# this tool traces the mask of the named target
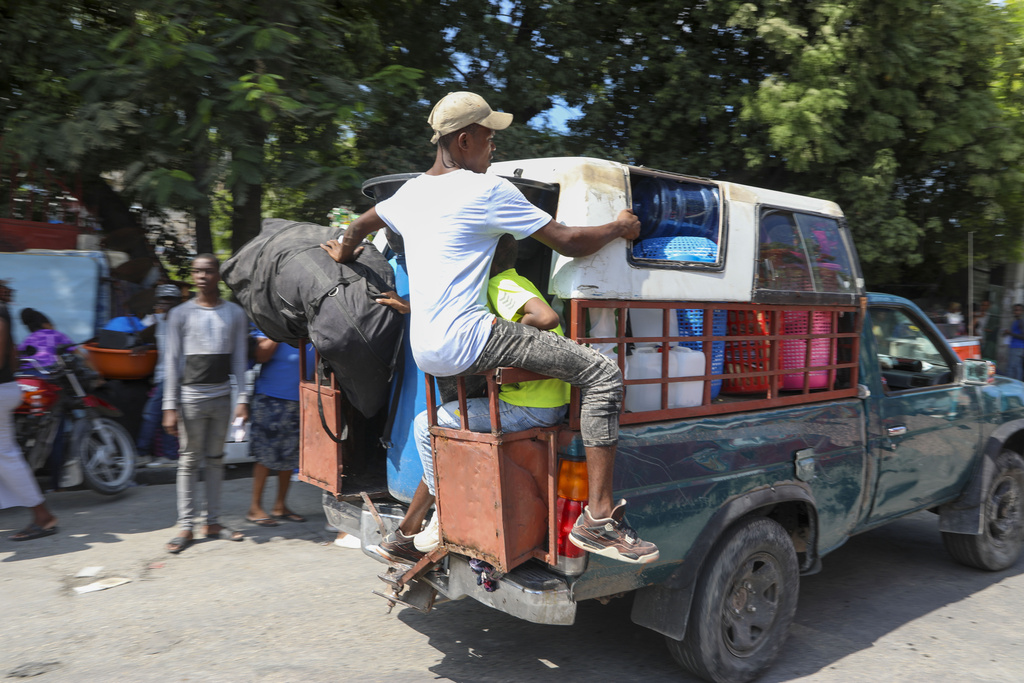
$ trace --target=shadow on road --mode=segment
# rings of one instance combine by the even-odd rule
[[[399,618],[429,638],[430,645],[445,654],[443,661],[429,670],[444,681],[495,683],[503,681],[533,681],[539,683],[563,683],[568,680],[641,680],[648,682],[691,680],[683,676],[671,658],[660,635],[635,625],[629,620],[632,598],[623,598],[604,605],[591,600],[580,604],[575,625],[570,627],[530,624],[488,608],[468,599],[442,605],[426,616],[408,609],[400,613]]]
[[[162,553],[164,544],[175,535],[176,511],[175,474],[173,470],[158,470],[148,480],[160,483],[133,487],[113,496],[104,496],[87,489],[46,494],[47,505],[59,519],[59,532],[55,535],[31,541],[13,542],[5,538],[29,523],[32,514],[24,508],[11,508],[0,511],[0,552],[10,555],[0,558],[0,563],[77,553],[98,545],[123,543],[126,536],[166,530],[167,534],[154,544],[154,553]],[[261,527],[244,519],[251,497],[251,463],[226,466],[222,500],[221,523],[229,528],[240,530],[246,535],[246,542],[266,543],[279,538],[307,540],[317,543],[333,540],[334,534],[325,531],[319,490],[304,484],[292,484],[289,491],[289,505],[308,519],[303,523],[282,521],[275,527]],[[276,483],[270,482],[264,492],[265,503],[276,491]],[[218,541],[201,537],[201,526],[195,529],[197,539],[195,545]],[[199,490],[201,500],[205,501],[205,490],[200,483]]]
[[[799,611],[779,659],[760,681],[784,681],[813,674],[848,656],[871,647],[878,639],[912,621],[960,601],[1024,571],[1024,559],[1004,572],[990,573],[959,566],[945,552],[937,528],[937,516],[922,513],[851,539],[846,545],[825,558],[822,573],[802,579]],[[407,608],[398,615],[403,622],[428,637],[430,645],[444,654],[444,660],[430,670],[441,679],[467,682],[530,681],[601,680],[694,681],[675,665],[660,635],[637,626],[630,621],[631,598],[623,598],[604,606],[592,600],[580,604],[574,627],[543,626],[524,622],[483,606],[470,599],[442,605],[426,616]],[[985,629],[999,626],[964,623],[961,628]]]

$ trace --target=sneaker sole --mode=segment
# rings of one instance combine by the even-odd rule
[[[366,546],[366,550],[378,555],[387,561],[395,564],[399,564],[409,566],[415,565],[421,558],[412,559],[402,557],[397,555],[393,555],[377,545]]]
[[[654,562],[658,560],[660,556],[660,550],[653,553],[636,558],[632,558],[622,554],[612,547],[601,545],[587,543],[586,541],[579,539],[570,532],[568,540],[575,546],[590,553],[598,555],[622,562],[632,564],[646,564]]]
[[[416,549],[426,554],[436,549],[440,544],[439,542],[435,542],[435,543],[428,545],[421,546],[420,544],[415,544]]]

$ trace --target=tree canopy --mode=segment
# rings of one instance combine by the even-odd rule
[[[618,0],[385,0],[378,2],[191,0],[92,1],[10,0],[0,10],[0,165],[40,166],[80,176],[107,229],[139,224],[132,207],[184,210],[193,218],[200,251],[212,249],[211,225],[221,219],[235,249],[256,232],[263,214],[324,222],[332,205],[363,206],[358,186],[373,175],[425,169],[433,156],[425,119],[432,102],[452,89],[476,90],[521,123],[498,136],[499,158],[583,154],[832,199],[844,208],[870,283],[895,282],[915,272],[954,272],[966,265],[966,235],[973,232],[976,258],[996,263],[1019,258],[1024,201],[1020,189],[1024,138],[1021,114],[1022,3],[957,0],[749,2],[719,0],[628,3]],[[563,127],[542,124],[565,103],[579,115]]]

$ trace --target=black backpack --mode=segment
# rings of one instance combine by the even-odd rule
[[[259,234],[222,265],[222,277],[256,326],[270,339],[297,347],[303,337],[310,340],[335,376],[348,401],[364,416],[372,417],[384,406],[388,398],[388,387],[401,347],[403,322],[398,312],[375,301],[382,293],[395,288],[394,273],[385,259],[369,241],[355,262],[339,265],[318,245],[338,236],[338,230],[319,225],[266,218]]]

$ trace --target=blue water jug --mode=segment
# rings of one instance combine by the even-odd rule
[[[719,205],[717,188],[693,183],[683,183],[661,178],[645,178],[633,188],[633,209],[641,221],[641,240],[657,237],[691,236],[708,238],[717,241]]]

